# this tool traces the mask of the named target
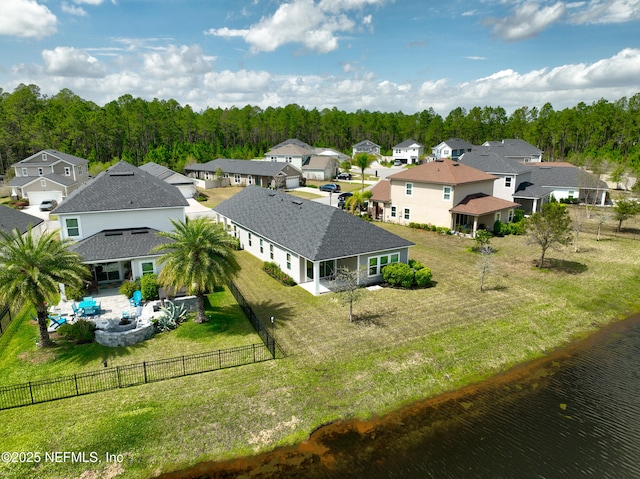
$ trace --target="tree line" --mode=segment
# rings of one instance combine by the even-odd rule
[[[102,106],[83,99],[66,88],[52,96],[43,95],[38,86],[21,84],[12,92],[0,91],[0,173],[4,173],[11,164],[43,149],[54,149],[88,159],[92,165],[109,163],[120,158],[138,166],[150,160],[179,171],[189,162],[204,162],[221,157],[244,159],[260,157],[275,145],[289,138],[297,138],[314,146],[331,147],[350,155],[353,144],[367,139],[381,146],[383,154],[390,154],[394,145],[411,138],[425,145],[426,151],[449,138],[460,138],[478,146],[485,141],[512,138],[522,139],[543,150],[545,161],[566,160],[577,164],[602,165],[611,170],[639,172],[640,168],[640,93],[612,102],[602,99],[588,105],[582,102],[573,107],[556,111],[549,102],[540,108],[523,106],[509,115],[503,107],[454,108],[444,119],[431,108],[414,114],[360,110],[350,113],[336,109],[307,109],[296,104],[262,109],[256,106],[209,108],[196,112],[188,105],[181,105],[173,99],[147,101],[127,94]]]

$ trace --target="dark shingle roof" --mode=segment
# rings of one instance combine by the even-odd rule
[[[542,150],[539,149],[525,141],[520,139],[507,139],[500,141],[488,141],[484,143],[484,145],[496,150],[500,155],[511,157],[522,157],[537,156],[542,154]]]
[[[466,150],[470,149],[474,147],[474,145],[466,141],[459,138],[451,138],[443,143],[447,144],[446,145],[455,150],[463,149]]]
[[[313,261],[324,260],[411,246],[413,243],[348,213],[336,208],[256,186],[249,186],[214,208],[216,212],[258,235],[306,258]]]
[[[204,164],[193,164],[185,167],[185,171],[206,171],[215,173],[218,167],[225,173],[230,174],[238,174],[258,176],[274,177],[278,175],[289,163],[284,162],[240,160],[226,159],[222,158],[210,161]]]
[[[168,179],[173,177],[173,180],[168,183],[175,185],[193,184],[194,180],[172,170],[162,165],[160,165],[154,162],[148,162],[138,167],[142,170],[166,182]]]
[[[499,154],[495,150],[488,147],[478,147],[464,153],[459,159],[459,162],[491,174],[520,174],[531,170],[531,167],[518,161],[510,160]]]
[[[43,222],[43,219],[31,215],[7,206],[0,205],[0,230],[11,234],[17,228],[22,235],[28,230],[30,226],[34,227]]]
[[[9,186],[24,186],[44,178],[59,184],[63,186],[70,186],[76,184],[76,181],[68,177],[52,173],[44,175],[40,176],[15,177],[9,182]]]
[[[161,253],[152,253],[152,249],[159,245],[166,244],[172,240],[157,236],[157,230],[150,228],[130,228],[132,229],[108,230],[104,230],[72,245],[70,249],[78,253],[85,262],[111,260],[161,255]]]
[[[188,206],[188,202],[177,188],[124,161],[120,161],[80,187],[72,193],[54,210],[56,214],[124,210],[154,208]]]
[[[395,149],[396,148],[406,148],[411,146],[414,144],[418,145],[419,146],[423,146],[423,145],[416,141],[412,139],[408,139],[392,147]]]
[[[549,194],[558,188],[587,189],[591,189],[608,190],[607,184],[596,176],[577,167],[564,164],[560,165],[556,164],[552,166],[546,163],[531,163],[532,170],[531,177],[531,182],[527,182],[520,184],[514,194],[514,198],[541,198]]]
[[[31,166],[42,165],[50,165],[58,160],[63,160],[68,163],[74,165],[85,165],[89,163],[88,160],[81,158],[52,149],[46,149],[48,150],[43,150],[11,166],[18,166],[23,164],[27,164]],[[42,160],[42,153],[46,153],[48,157],[50,156],[56,159],[48,158],[46,161]]]

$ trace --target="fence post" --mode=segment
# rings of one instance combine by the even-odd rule
[[[79,391],[77,379],[77,375],[78,374],[74,373],[74,379],[76,392],[76,396],[79,396]]]
[[[116,371],[118,384],[118,388],[122,388],[121,383],[120,371],[120,367],[118,366],[116,366]]]
[[[32,404],[35,404],[34,399],[32,387],[32,384],[30,380],[29,383],[29,388],[31,400]]]
[[[185,357],[183,354],[182,358],[183,372],[183,376],[186,376],[185,358]]]
[[[256,351],[255,344],[252,345],[253,355],[253,361],[255,364],[256,360]]]
[[[146,362],[147,361],[143,362],[144,381],[144,383],[147,383],[147,375]]]

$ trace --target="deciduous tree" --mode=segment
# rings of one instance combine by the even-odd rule
[[[546,251],[550,248],[557,245],[566,245],[571,238],[569,227],[571,223],[571,218],[567,210],[566,205],[555,202],[551,202],[543,205],[541,210],[531,215],[527,221],[527,236],[529,244],[538,244],[541,248],[541,255],[538,265],[539,269],[543,267]]]

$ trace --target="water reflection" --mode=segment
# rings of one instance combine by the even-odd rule
[[[313,478],[548,478],[640,478],[640,330],[640,315],[606,329],[580,344],[480,385],[437,398],[370,422],[350,421],[331,425],[316,431],[308,441],[294,448],[284,448],[265,455],[224,463],[211,463],[167,477],[236,477],[242,474],[252,477]]]

